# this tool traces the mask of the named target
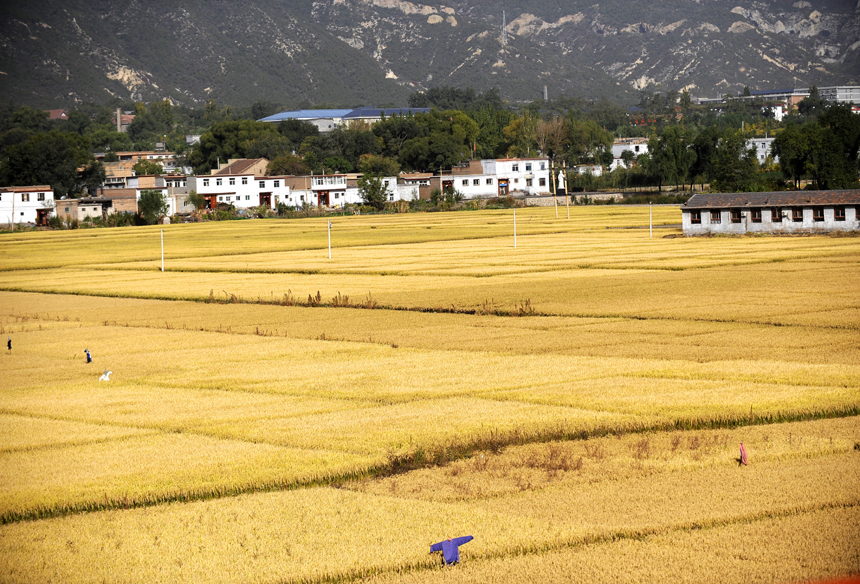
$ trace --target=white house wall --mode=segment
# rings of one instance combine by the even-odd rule
[[[13,191],[0,191],[0,223],[7,224],[33,223],[37,223],[38,210],[51,208],[50,216],[56,215],[54,207],[54,195],[52,190],[40,191],[17,192]],[[13,196],[14,198],[14,216],[13,213]]]
[[[709,210],[704,209],[700,210],[701,224],[693,224],[691,220],[693,210],[682,210],[682,226],[684,235],[732,234],[741,235],[747,233],[791,233],[817,231],[853,231],[860,230],[860,220],[856,206],[845,206],[845,221],[836,221],[834,206],[824,206],[823,220],[818,221],[814,220],[814,207],[803,207],[802,221],[794,221],[792,212],[796,207],[781,207],[783,221],[777,222],[772,221],[771,208],[762,208],[761,222],[753,222],[751,209],[742,209],[740,223],[731,223],[731,209]],[[720,213],[720,223],[712,223],[711,216],[715,212]]]

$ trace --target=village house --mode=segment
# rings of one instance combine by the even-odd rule
[[[860,230],[860,190],[840,190],[836,191],[791,191],[756,193],[723,193],[694,195],[681,207],[683,231],[685,235],[738,234],[753,233],[785,233],[855,231]]]
[[[443,191],[449,187],[456,189],[466,199],[501,197],[516,194],[529,196],[546,195],[551,193],[549,162],[548,158],[508,158],[504,159],[486,159],[478,161],[474,160],[452,167],[450,176],[442,176]]]
[[[68,120],[68,114],[67,110],[63,109],[53,109],[51,110],[45,110],[48,114],[48,120]]]
[[[258,158],[254,159],[230,159],[225,163],[219,163],[219,167],[211,171],[210,175],[244,175],[251,174],[257,176],[262,176],[266,174],[269,162],[267,158]]]
[[[0,187],[0,222],[10,225],[15,224],[30,223],[40,225],[46,225],[49,217],[55,214],[54,203],[54,193],[52,187],[48,185],[40,185],[38,186],[20,186]]]
[[[620,159],[623,152],[628,151],[632,152],[635,158],[642,154],[648,154],[648,138],[640,137],[633,137],[631,138],[625,138],[615,139],[612,146],[612,150],[613,158]]]
[[[88,218],[92,219],[103,218],[105,213],[105,200],[97,198],[82,198],[80,199],[61,199],[56,202],[56,215],[63,220],[76,220],[81,222]]]

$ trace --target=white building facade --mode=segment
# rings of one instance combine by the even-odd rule
[[[10,225],[27,223],[38,224],[44,224],[48,217],[55,215],[54,194],[52,187],[48,185],[41,186],[9,187],[0,187],[0,222]]]
[[[685,235],[697,235],[763,233],[834,232],[860,231],[860,190],[840,190],[836,191],[791,191],[760,193],[723,193],[694,195],[681,207],[683,231]]]

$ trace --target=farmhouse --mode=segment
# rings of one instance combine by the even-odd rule
[[[47,185],[39,186],[13,186],[0,188],[0,222],[6,224],[21,223],[46,224],[48,217],[54,214],[54,195],[52,187]]]
[[[105,210],[105,201],[97,198],[83,198],[79,199],[62,199],[57,201],[56,212],[57,216],[64,220],[68,218],[70,220],[84,221],[87,218],[102,218]]]
[[[698,194],[693,196],[681,207],[683,231],[685,235],[764,233],[786,233],[852,231],[860,231],[860,189],[831,191],[789,191],[783,192]]]

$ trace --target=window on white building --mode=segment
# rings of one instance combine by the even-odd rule
[[[22,193],[22,202],[29,202],[29,193]]]
[[[513,164],[512,167],[512,171],[514,172],[518,172],[519,170],[519,165],[517,164]]]
[[[530,172],[532,169],[532,164],[530,163],[526,163],[525,168],[526,172]]]
[[[222,196],[218,196],[218,201],[221,202],[223,201],[223,197]]]
[[[542,178],[539,178],[539,186],[543,186],[542,187],[546,186],[546,178]]]
[[[241,182],[242,185],[247,185],[248,183],[248,178],[246,177],[242,177]]]
[[[37,200],[40,201],[45,201],[45,193],[38,193],[37,196]]]
[[[219,178],[217,178],[216,181],[216,186],[222,186],[223,182],[223,179]]]
[[[480,179],[473,179],[473,186],[479,186],[480,184]]]
[[[518,184],[519,180],[520,179],[516,178],[513,180],[514,184]]]
[[[274,182],[273,180],[273,187],[275,188],[279,188],[280,184],[280,182],[279,180],[275,180]]]
[[[209,179],[203,179],[203,185],[204,187],[208,187],[209,185]]]
[[[533,180],[534,179],[526,179],[526,185],[528,186],[532,186]]]
[[[235,186],[235,179],[236,178],[232,177],[230,178],[229,179],[229,185],[231,186]]]
[[[491,178],[487,178],[486,180],[486,184],[488,185],[492,185],[493,183],[493,179]]]
[[[335,193],[334,196],[335,199],[338,199],[339,197],[339,193]]]
[[[246,195],[245,198],[245,200],[250,200],[250,195]]]
[[[469,182],[468,183],[468,179],[463,179],[461,184],[463,185],[461,186],[468,186]]]
[[[540,170],[545,170],[545,162],[541,162],[540,165]]]

